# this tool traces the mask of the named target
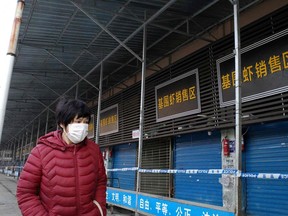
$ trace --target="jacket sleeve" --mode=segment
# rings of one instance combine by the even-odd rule
[[[25,164],[22,172],[18,181],[17,188],[17,193],[16,193],[18,204],[23,216],[45,216],[49,214],[45,209],[40,200],[38,195],[39,191],[42,173],[42,169],[40,155],[39,151],[36,146],[31,152]]]
[[[94,199],[99,203],[102,208],[103,212],[103,215],[106,215],[106,190],[107,178],[105,169],[104,164],[103,157],[99,148],[98,153],[99,157],[98,157],[99,162],[99,166],[98,179],[96,188],[95,197]]]

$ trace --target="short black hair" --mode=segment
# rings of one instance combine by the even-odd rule
[[[88,118],[89,123],[90,122],[91,114],[91,112],[89,108],[85,102],[81,100],[75,99],[71,99],[61,98],[56,107],[56,112],[55,112],[57,124],[60,126],[60,124],[63,124],[65,127],[74,120],[75,117],[79,118],[83,117],[84,118]]]

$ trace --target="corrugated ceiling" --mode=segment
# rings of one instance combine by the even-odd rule
[[[147,20],[147,64],[150,65],[188,42],[201,38],[206,33],[214,26],[233,16],[233,8],[230,0],[152,0],[148,1],[136,0],[76,0],[72,1],[64,0],[26,0],[20,32],[16,59],[13,71],[1,144],[2,149],[10,143],[22,138],[22,133],[34,131],[35,136],[38,125],[43,129],[46,123],[46,119],[53,119],[54,106],[59,97],[64,95],[75,97],[77,88],[79,98],[88,102],[97,99],[98,93],[100,65],[103,59],[104,73],[103,92],[120,83],[137,72],[141,69],[142,37],[142,29]],[[259,2],[258,0],[240,0],[241,10]],[[47,110],[50,110],[47,118]]]

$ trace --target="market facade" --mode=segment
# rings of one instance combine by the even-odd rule
[[[108,179],[107,201],[109,205],[127,209],[138,214],[154,215],[201,216],[262,215],[285,215],[288,210],[286,195],[288,191],[288,131],[287,111],[288,107],[288,22],[287,18],[288,6],[284,1],[264,1],[240,11],[240,28],[241,48],[240,53],[241,101],[234,99],[237,88],[235,62],[235,29],[233,25],[233,16],[204,31],[204,37],[186,43],[170,52],[153,64],[145,67],[146,56],[155,55],[152,50],[142,52],[142,71],[126,77],[126,81],[112,87],[102,93],[102,98],[88,101],[93,113],[88,138],[95,140],[101,147],[107,171]],[[21,168],[37,139],[43,133],[56,128],[47,111],[47,125],[42,125],[36,121],[32,126],[32,132],[27,136],[24,132],[9,144],[14,165]],[[241,130],[240,147],[237,138],[236,115],[240,115]],[[237,113],[236,103],[241,103],[241,112]],[[143,47],[147,45],[143,39]]]

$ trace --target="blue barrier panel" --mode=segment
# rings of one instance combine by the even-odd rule
[[[136,209],[136,195],[132,190],[131,192],[122,190],[116,190],[111,188],[107,188],[106,197],[107,202],[111,204],[117,205],[126,208],[134,210]]]
[[[234,213],[221,210],[204,207],[190,205],[185,203],[180,202],[163,198],[150,196],[139,193],[138,198],[137,207],[136,204],[136,193],[131,191],[117,190],[118,189],[107,188],[107,202],[115,205],[134,210],[138,209],[137,210],[141,212],[153,215],[166,216],[234,216]]]

